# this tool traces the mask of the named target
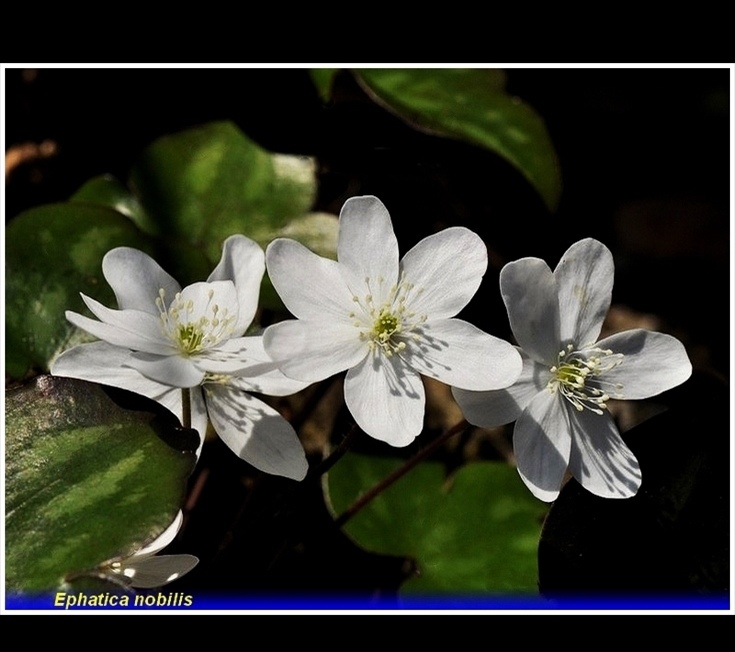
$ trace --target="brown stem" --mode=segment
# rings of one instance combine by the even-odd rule
[[[347,451],[355,438],[360,431],[358,427],[353,424],[353,426],[337,447],[323,460],[317,466],[310,470],[309,477],[320,477],[330,469]]]

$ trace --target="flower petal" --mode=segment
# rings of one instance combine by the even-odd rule
[[[518,343],[533,359],[550,367],[556,362],[560,347],[560,320],[556,281],[552,272],[542,259],[528,257],[506,264],[500,272],[500,287],[513,333]]]
[[[250,336],[230,341],[234,343],[241,342],[240,356],[245,363],[227,383],[244,391],[256,392],[272,396],[286,396],[302,390],[308,386],[311,382],[295,380],[286,376],[278,369],[277,365],[265,352],[262,336]]]
[[[562,346],[572,342],[577,347],[585,346],[596,341],[610,306],[614,275],[614,264],[612,255],[608,248],[597,240],[586,238],[572,245],[565,253],[554,271],[558,290],[560,318],[560,334]]]
[[[66,311],[66,317],[70,322],[91,334],[114,345],[129,349],[162,355],[169,355],[177,351],[168,338],[162,334],[160,320],[148,313],[136,310],[124,310],[120,311],[109,309],[98,302],[82,294],[82,298],[91,311],[100,321],[96,321],[74,312]]]
[[[234,336],[243,335],[254,318],[258,305],[260,285],[265,271],[265,259],[263,250],[256,242],[242,235],[232,235],[224,241],[222,257],[220,261],[208,278],[208,282],[231,280],[235,285],[239,307],[238,318],[234,328]]]
[[[411,296],[410,305],[411,311],[438,319],[452,317],[467,305],[479,287],[487,267],[487,249],[481,238],[471,231],[462,227],[455,227],[445,229],[420,241],[401,260],[401,269],[404,280],[416,286]]]
[[[346,404],[357,424],[363,431],[372,437],[397,447],[407,446],[422,432],[425,401],[425,391],[419,375],[408,368],[398,356],[387,357],[381,353],[374,351],[357,366],[349,370],[345,378],[344,391]]]
[[[276,362],[283,373],[294,379],[311,382],[319,381],[356,365],[366,356],[368,348],[365,342],[359,339],[357,329],[351,325],[326,322],[312,322],[304,320],[287,320],[268,327],[263,334],[263,340],[266,352]]]
[[[484,332],[467,322],[459,319],[443,319],[426,323],[417,332],[420,339],[416,341],[409,341],[405,350],[401,355],[412,368],[419,372],[452,386],[475,390],[490,390],[508,387],[518,378],[522,367],[522,361],[516,349],[508,343]]]
[[[277,239],[270,243],[266,251],[266,262],[269,276],[277,292],[290,312],[296,317],[304,319],[331,319],[349,323],[349,315],[354,309],[353,296],[343,275],[341,267],[338,262],[318,256],[296,241],[287,239]]]
[[[264,472],[299,480],[305,477],[308,467],[303,448],[292,426],[275,410],[258,399],[225,384],[208,383],[203,386],[210,418],[216,431],[225,444],[242,459]]]
[[[172,297],[181,290],[179,283],[165,271],[149,256],[141,251],[127,247],[119,247],[109,251],[103,258],[102,269],[105,278],[115,293],[119,310],[133,309],[143,311],[158,317],[159,313],[156,303],[162,288],[167,297]]]
[[[204,380],[205,372],[195,366],[191,358],[174,355],[161,357],[143,353],[133,353],[127,363],[131,367],[150,379],[172,387],[183,388],[189,388],[197,386]]]
[[[119,568],[113,569],[115,573],[125,576],[131,587],[136,588],[148,589],[163,586],[183,576],[193,569],[199,562],[198,558],[192,555],[184,554],[171,555],[151,556],[141,558],[132,557],[121,562]]]
[[[502,425],[516,420],[537,394],[545,389],[549,378],[549,372],[548,368],[532,360],[522,349],[518,348],[523,364],[520,376],[512,386],[506,389],[490,391],[474,391],[452,388],[453,394],[465,417],[470,423],[482,427],[492,427]]]
[[[138,559],[154,555],[171,543],[178,533],[183,522],[183,513],[180,509],[170,525],[153,541],[135,552],[132,557]]]
[[[612,385],[621,384],[623,388],[615,390],[615,394],[621,394],[623,399],[641,399],[654,396],[679,385],[691,377],[692,367],[684,346],[679,340],[667,334],[639,329],[634,329],[615,334],[600,341],[595,346],[625,355],[620,365],[603,373],[602,380]],[[609,394],[613,396],[612,389]]]
[[[558,495],[563,478],[568,465],[571,447],[571,438],[568,412],[564,400],[559,394],[542,391],[535,396],[516,422],[513,438],[514,448],[519,474],[534,495],[541,500],[548,502],[555,500]]]
[[[93,342],[76,346],[62,353],[51,365],[51,373],[56,376],[69,377],[116,387],[140,394],[164,404],[163,397],[172,392],[180,396],[180,390],[141,375],[138,371],[128,366],[132,353],[126,349],[114,346],[106,342]],[[180,410],[173,412],[180,417]]]
[[[389,214],[382,202],[374,196],[362,196],[348,199],[343,206],[339,218],[338,257],[339,263],[349,269],[354,274],[356,281],[368,278],[376,280],[382,277],[385,281],[384,287],[389,288],[398,282],[399,257],[398,245]],[[386,298],[375,296],[376,303],[381,304]]]
[[[598,415],[588,410],[571,414],[570,423],[572,430],[572,445],[569,468],[572,474],[587,490],[596,495],[607,498],[627,498],[636,494],[641,482],[641,474],[638,461],[619,435],[616,425],[609,414]]]

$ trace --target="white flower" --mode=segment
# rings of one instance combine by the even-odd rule
[[[691,375],[691,366],[683,345],[672,336],[640,329],[621,332],[596,342],[611,301],[614,271],[612,253],[595,239],[584,239],[570,246],[553,273],[542,259],[524,258],[508,264],[501,271],[500,288],[523,361],[523,370],[516,384],[505,390],[485,392],[453,391],[466,418],[475,425],[490,427],[515,421],[514,447],[519,473],[534,495],[547,502],[557,497],[566,469],[589,491],[602,497],[623,498],[636,494],[642,478],[636,458],[622,440],[611,415],[606,411],[608,399],[644,399],[658,394],[684,382]]]
[[[398,447],[407,445],[422,431],[425,399],[420,373],[448,384],[469,389],[493,389],[510,386],[520,372],[521,360],[511,345],[481,331],[469,323],[453,318],[469,301],[479,286],[488,263],[486,249],[480,237],[463,227],[449,228],[422,240],[399,261],[398,245],[388,212],[378,198],[368,196],[349,199],[341,209],[337,261],[321,258],[293,240],[278,238],[267,247],[266,266],[274,286],[295,319],[271,325],[263,334],[266,350],[287,376],[313,383],[347,369],[344,387],[346,404],[360,428],[373,437]]]
[[[113,310],[82,294],[83,300],[100,322],[70,311],[65,314],[70,322],[103,340],[77,346],[63,353],[51,366],[52,373],[127,389],[154,399],[182,418],[182,388],[191,388],[191,425],[204,437],[209,419],[222,440],[241,458],[263,471],[300,480],[305,476],[307,465],[303,449],[294,430],[277,411],[245,392],[279,395],[290,394],[307,386],[283,375],[264,352],[261,336],[243,336],[256,313],[260,283],[265,269],[263,250],[254,242],[243,236],[232,236],[226,240],[221,260],[206,282],[194,283],[184,289],[151,258],[141,251],[124,247],[111,250],[103,258],[103,274],[115,293],[120,310]]]
[[[156,555],[164,548],[170,544],[177,535],[183,521],[183,515],[180,510],[171,525],[158,537],[154,541],[142,548],[126,559],[110,562],[102,567],[121,579],[123,583],[134,588],[153,588],[165,585],[185,575],[196,566],[199,560],[195,556],[186,554],[168,555]]]

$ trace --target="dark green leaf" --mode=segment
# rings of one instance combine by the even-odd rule
[[[150,220],[144,211],[138,200],[125,185],[110,175],[103,175],[89,180],[71,197],[69,201],[94,204],[111,208],[131,219],[145,230],[151,230]]]
[[[32,367],[46,369],[56,354],[74,343],[69,340],[80,332],[65,319],[65,310],[82,312],[86,309],[78,293],[84,293],[108,305],[114,305],[114,295],[102,276],[101,261],[107,251],[117,246],[130,246],[151,252],[149,241],[130,220],[112,209],[85,204],[68,203],[48,205],[32,209],[15,217],[6,228],[6,372],[12,377],[20,378]]]
[[[195,463],[195,454],[178,450],[163,442],[162,435],[171,440],[181,429],[173,415],[149,400],[116,390],[128,406],[122,407],[98,385],[70,379],[40,375],[32,384],[6,393],[6,521],[6,590],[30,592],[54,590],[67,575],[92,571],[107,561],[126,557],[156,538],[172,521],[182,503],[187,478]]]
[[[539,193],[550,210],[554,210],[558,203],[561,191],[560,171],[556,154],[543,121],[533,109],[519,99],[505,93],[505,77],[501,71],[486,69],[365,69],[357,71],[358,78],[381,103],[414,126],[428,132],[457,138],[489,149],[506,159],[521,172]]]
[[[319,69],[311,69],[310,74],[313,82],[317,89],[322,101],[326,102],[330,99],[332,83],[335,75],[338,71],[338,69],[328,68],[321,68]]]
[[[418,565],[418,575],[407,582],[403,590],[415,594],[451,593],[455,595],[535,592],[537,584],[536,554],[541,523],[546,508],[526,490],[514,469],[503,463],[479,462],[464,466],[447,480],[439,463],[423,463],[378,496],[346,523],[344,530],[361,546],[373,552],[413,557]],[[398,461],[351,454],[344,457],[329,473],[328,484],[330,498],[335,512],[340,513],[359,496],[398,466]]]

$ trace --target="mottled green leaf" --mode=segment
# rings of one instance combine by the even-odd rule
[[[561,191],[560,169],[554,147],[541,117],[519,98],[507,94],[505,90],[505,78],[502,71],[487,69],[365,69],[356,71],[358,79],[377,100],[414,126],[428,132],[457,138],[489,149],[501,156],[517,168],[539,193],[550,210],[554,210],[558,203]]]
[[[545,507],[526,490],[514,469],[503,463],[479,462],[466,465],[447,479],[440,464],[424,462],[378,496],[346,523],[344,529],[359,545],[373,552],[415,558],[419,574],[405,583],[403,591],[413,594],[479,595],[536,592],[537,583],[536,551]],[[340,513],[359,496],[398,466],[398,461],[351,454],[344,457],[328,474],[328,487],[331,503],[336,513]]]
[[[92,571],[104,562],[126,557],[153,540],[171,523],[183,501],[186,480],[196,461],[191,449],[197,440],[189,438],[186,445],[171,446],[166,442],[191,432],[182,430],[172,414],[147,399],[116,390],[108,394],[101,386],[72,379],[40,376],[31,384],[6,393],[5,564],[7,591],[37,592],[55,589],[70,574]]]
[[[265,246],[272,232],[307,212],[315,200],[316,186],[314,161],[308,158],[270,153],[249,139],[231,122],[216,122],[160,138],[145,150],[131,173],[130,185],[141,201],[154,226],[140,224],[157,235],[170,240],[180,240],[203,249],[213,264],[220,259],[222,241],[231,234],[239,233],[248,236]]]
[[[115,246],[131,246],[150,252],[150,242],[129,219],[109,208],[80,203],[48,205],[32,209],[13,218],[6,230],[5,310],[6,328],[6,371],[11,377],[20,378],[32,367],[45,370],[57,353],[74,343],[73,337],[79,337],[79,331],[65,319],[65,310],[81,312],[86,310],[78,293],[84,293],[108,305],[114,305],[114,295],[102,276],[101,261],[106,252]]]

